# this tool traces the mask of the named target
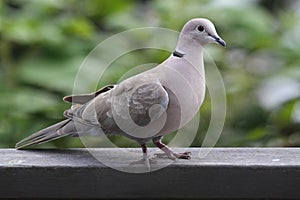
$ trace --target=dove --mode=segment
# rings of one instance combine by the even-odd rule
[[[204,46],[210,43],[217,43],[226,48],[226,42],[218,35],[214,26],[210,20],[203,18],[195,18],[188,21],[181,30],[175,50],[165,61],[151,69],[128,78],[117,84],[104,87],[93,93],[66,96],[63,100],[73,104],[70,109],[64,111],[65,120],[30,135],[16,144],[16,149],[22,149],[35,144],[40,144],[63,137],[68,136],[78,137],[88,135],[96,136],[101,135],[119,135],[127,137],[138,142],[142,149],[142,159],[132,163],[144,163],[149,166],[152,158],[148,155],[147,148],[147,143],[152,141],[157,147],[163,151],[162,155],[166,156],[172,159],[191,159],[190,152],[175,153],[166,145],[162,141],[163,136],[177,130],[187,124],[197,113],[205,97],[205,74],[203,58],[203,50]]]

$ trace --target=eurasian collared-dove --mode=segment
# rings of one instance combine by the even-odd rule
[[[63,101],[75,103],[72,107],[63,113],[67,119],[33,134],[16,144],[16,148],[20,149],[34,144],[38,144],[46,142],[69,135],[73,136],[107,134],[105,135],[114,134],[123,135],[136,141],[141,145],[143,153],[143,157],[142,161],[149,165],[146,143],[151,140],[159,148],[170,158],[190,159],[190,152],[179,153],[175,153],[160,141],[164,135],[176,130],[188,123],[197,113],[203,101],[205,94],[205,76],[203,60],[203,46],[209,43],[217,43],[225,47],[226,43],[218,35],[212,22],[207,19],[201,18],[197,18],[189,21],[185,24],[180,34],[178,42],[175,51],[165,61],[154,68],[129,78],[116,85],[110,85],[103,88],[92,94],[67,96]]]

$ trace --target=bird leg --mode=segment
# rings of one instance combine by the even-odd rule
[[[156,161],[150,158],[149,157],[147,152],[147,148],[146,144],[142,144],[141,146],[143,154],[143,155],[142,159],[135,161],[131,162],[130,165],[143,164],[145,164],[148,170],[150,171],[150,164],[155,164],[156,162]]]
[[[155,156],[160,157],[167,157],[173,160],[180,159],[191,159],[191,152],[176,153],[172,151],[169,147],[162,143],[162,136],[158,136],[160,137],[153,138],[152,140],[155,145],[163,151],[165,152],[163,153],[159,153],[155,154]]]

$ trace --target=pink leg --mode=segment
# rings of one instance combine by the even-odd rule
[[[164,144],[163,144],[161,140],[163,138],[161,137],[155,137],[157,138],[153,138],[152,140],[155,145],[163,151],[164,151],[164,154],[154,154],[157,156],[166,156],[171,159],[175,160],[176,159],[191,159],[191,153],[189,152],[178,153],[174,153],[171,149]]]

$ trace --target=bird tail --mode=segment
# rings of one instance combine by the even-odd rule
[[[74,134],[76,131],[76,129],[72,120],[71,119],[67,119],[51,126],[41,130],[25,138],[16,144],[15,147],[17,149],[21,149],[35,144],[39,144],[54,140],[62,137]]]

